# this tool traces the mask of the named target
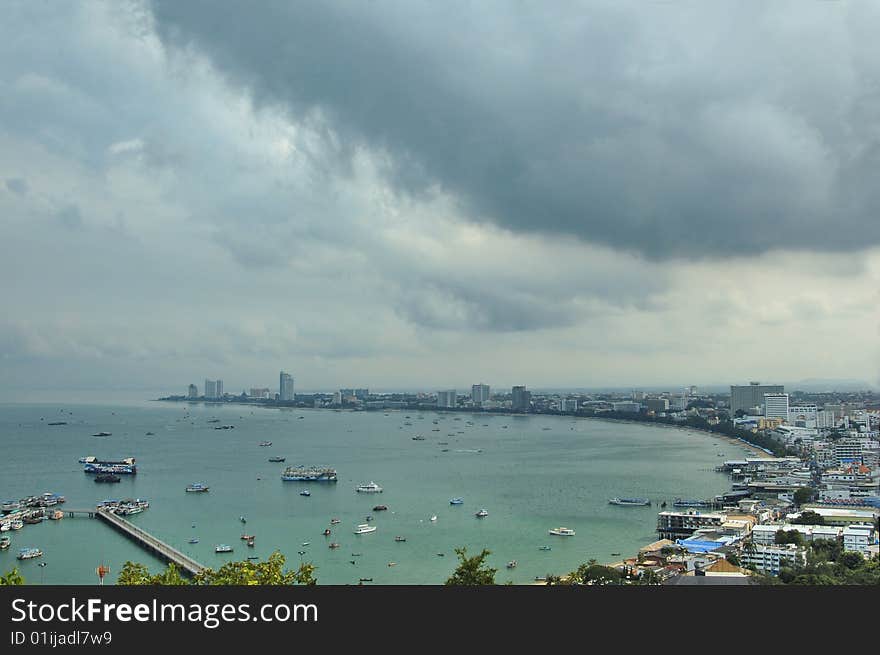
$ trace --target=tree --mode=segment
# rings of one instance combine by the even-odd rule
[[[446,581],[445,585],[461,585],[465,586],[474,585],[495,585],[495,574],[497,569],[489,567],[483,563],[491,551],[484,549],[480,554],[467,558],[467,549],[463,547],[454,549],[460,562],[452,576]]]
[[[15,566],[14,568],[2,575],[0,575],[0,586],[4,586],[21,585],[25,584],[24,578]]]
[[[800,487],[795,492],[793,498],[795,505],[800,506],[814,499],[815,494],[815,490],[809,487]]]
[[[316,585],[314,574],[315,568],[312,564],[304,563],[295,571],[284,570],[285,558],[282,553],[274,551],[265,562],[242,561],[226,563],[217,570],[206,568],[196,575],[191,581],[183,577],[177,567],[172,562],[159,574],[151,575],[145,565],[128,561],[124,564],[117,581],[119,585],[264,585]]]
[[[591,559],[587,563],[580,565],[576,571],[572,572],[569,576],[575,584],[604,585],[619,584],[623,584],[624,575],[616,569],[598,564],[596,559]]]
[[[810,510],[806,510],[802,512],[800,516],[792,520],[792,524],[813,525],[825,525],[824,517],[817,513]]]

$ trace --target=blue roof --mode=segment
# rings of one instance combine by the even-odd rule
[[[692,539],[677,539],[676,543],[685,548],[690,552],[699,553],[703,553],[719,549],[725,545],[725,544],[721,542]]]

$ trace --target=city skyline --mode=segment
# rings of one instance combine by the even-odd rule
[[[880,337],[876,307],[880,298],[880,198],[875,189],[878,99],[869,81],[880,76],[880,48],[870,27],[880,21],[880,7],[864,3],[576,3],[547,9],[492,2],[448,6],[333,3],[257,6],[127,0],[119,3],[9,4],[0,27],[0,208],[3,236],[0,246],[0,392],[95,389],[173,389],[208,378],[223,378],[227,391],[277,386],[277,370],[291,368],[300,390],[360,385],[378,389],[465,389],[482,379],[493,388],[623,388],[691,384],[722,387],[758,378],[786,385],[811,378],[848,381],[874,389],[880,384]]]

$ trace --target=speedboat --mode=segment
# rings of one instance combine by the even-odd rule
[[[199,539],[198,537],[194,537],[188,540],[189,545],[190,544],[195,544],[199,543]]]
[[[463,498],[459,497],[454,497],[456,498],[453,498],[448,502],[452,505],[459,505],[463,504]]]
[[[215,546],[215,553],[220,553],[233,552],[233,548],[231,546],[224,544],[219,544]]]
[[[575,530],[569,528],[563,527],[557,527],[559,528],[550,529],[548,533],[552,535],[563,536],[575,536]]]
[[[363,534],[375,532],[378,528],[365,523],[358,525],[353,534]]]
[[[369,493],[381,493],[384,489],[373,481],[367,484],[361,484],[356,487],[356,492]]]
[[[311,494],[310,490],[306,489],[305,489],[301,491],[300,490],[299,495],[309,497]]]
[[[301,546],[306,546],[310,545],[310,542],[306,541],[308,542],[303,542],[302,541]]]
[[[475,513],[475,516],[481,518],[487,516],[488,516],[488,511],[485,509],[480,509],[479,511]]]
[[[432,515],[433,516],[429,519],[431,522],[435,522],[437,521],[437,517],[436,515]]]

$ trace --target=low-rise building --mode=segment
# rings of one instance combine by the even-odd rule
[[[804,549],[793,544],[775,545],[755,545],[750,548],[744,549],[739,559],[744,566],[753,566],[760,572],[771,575],[778,575],[780,570],[784,566],[806,565],[806,554]]]
[[[845,551],[859,552],[864,556],[869,556],[869,547],[877,543],[877,535],[873,525],[848,525],[843,531],[843,547]]]
[[[702,513],[694,511],[663,511],[658,514],[657,531],[661,539],[668,539],[675,540],[689,537],[698,529],[710,527],[720,527],[726,519],[726,515],[721,513]]]

